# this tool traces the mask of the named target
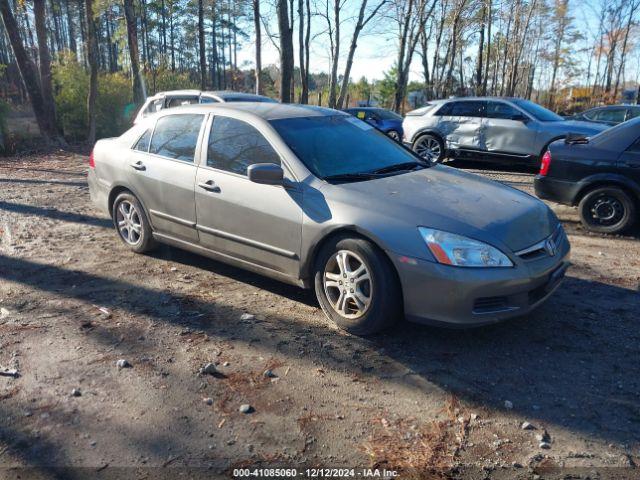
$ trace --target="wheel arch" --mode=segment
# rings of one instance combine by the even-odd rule
[[[444,148],[446,149],[446,142],[442,134],[436,130],[432,128],[426,128],[417,132],[416,132],[411,140],[411,145],[412,147],[419,138],[423,136],[428,134],[438,138],[442,143]]]
[[[640,185],[639,185],[625,177],[620,175],[595,175],[580,182],[584,183],[577,192],[573,200],[573,206],[578,205],[584,196],[595,189],[603,187],[616,187],[620,188],[631,196],[638,206],[640,206]]]
[[[132,194],[140,203],[144,211],[144,213],[150,224],[153,228],[153,224],[148,210],[144,202],[138,194],[131,188],[122,184],[117,184],[112,187],[109,193],[108,197],[108,201],[109,215],[113,218],[113,206],[118,195],[124,192],[128,192]]]
[[[306,287],[313,287],[314,268],[317,257],[327,243],[332,240],[338,237],[344,237],[359,238],[369,242],[388,260],[395,275],[396,281],[402,293],[402,286],[397,268],[380,240],[370,233],[354,225],[343,225],[335,228],[327,232],[314,244],[312,249],[306,257],[305,262],[301,269],[301,275]]]

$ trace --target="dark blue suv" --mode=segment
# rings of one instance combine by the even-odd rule
[[[382,108],[372,107],[363,107],[361,108],[353,108],[345,109],[346,112],[370,124],[383,132],[396,141],[400,142],[403,137],[403,129],[402,127],[403,117],[391,111]]]

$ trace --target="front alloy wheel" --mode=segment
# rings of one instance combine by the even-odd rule
[[[362,238],[339,235],[329,240],[318,253],[315,260],[314,285],[319,304],[327,317],[348,332],[358,335],[367,335],[376,333],[394,324],[396,320],[402,316],[402,294],[398,278],[394,268],[386,254],[372,243]]]
[[[427,133],[417,139],[414,144],[413,149],[416,154],[432,163],[437,163],[443,160],[444,154],[444,147],[441,141],[436,137]]]
[[[365,263],[356,253],[346,250],[340,250],[333,255],[326,264],[323,281],[325,294],[332,307],[337,313],[345,318],[354,319],[358,318],[365,314],[371,303],[371,277]]]

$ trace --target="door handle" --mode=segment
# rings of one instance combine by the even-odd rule
[[[139,161],[131,164],[129,165],[136,170],[141,171],[142,171],[146,170],[146,166],[141,162],[143,161]]]
[[[198,183],[199,187],[210,192],[216,193],[220,193],[221,191],[220,187],[216,185],[214,181],[212,180],[207,180],[209,181]]]

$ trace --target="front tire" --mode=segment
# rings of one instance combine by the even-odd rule
[[[633,199],[623,190],[617,187],[611,186],[602,186],[594,189],[587,193],[581,200],[578,207],[581,221],[585,228],[594,232],[615,234],[623,232],[628,229],[635,223],[636,217],[636,205]]]
[[[116,229],[122,241],[133,251],[137,253],[144,253],[152,250],[155,246],[151,228],[143,207],[135,196],[129,192],[123,192],[118,195],[113,204],[112,213],[112,218]]]
[[[368,241],[360,238],[343,237],[334,238],[322,248],[316,259],[314,285],[317,298],[326,316],[341,328],[355,335],[370,335],[391,327],[400,318],[402,311],[401,292],[395,271],[388,258],[378,248]]]
[[[387,132],[387,134],[389,137],[397,142],[401,142],[401,137],[398,131],[394,130],[391,130]]]
[[[412,149],[419,156],[432,163],[441,163],[444,159],[444,143],[440,138],[432,134],[424,134],[417,138],[414,143]]]

